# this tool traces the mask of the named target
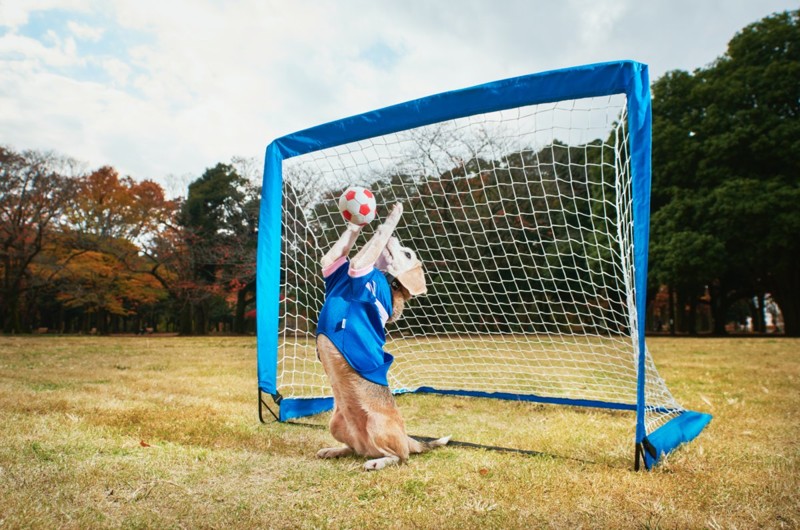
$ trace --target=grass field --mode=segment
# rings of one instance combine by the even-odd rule
[[[452,446],[412,458],[408,464],[375,473],[361,472],[362,459],[316,460],[316,449],[335,444],[324,428],[272,423],[264,426],[257,421],[254,338],[78,337],[0,337],[0,528],[786,528],[800,528],[800,339],[648,339],[650,349],[673,394],[687,408],[712,413],[715,418],[698,439],[677,451],[653,472],[633,472],[632,416],[620,413],[465,398],[411,395],[398,398],[411,433],[427,436],[453,435],[457,440],[513,446],[545,452],[547,456],[530,456]],[[325,424],[324,415],[306,421]]]

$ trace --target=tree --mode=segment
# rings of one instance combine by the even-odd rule
[[[58,228],[68,199],[73,196],[76,182],[74,177],[77,170],[75,161],[49,152],[25,151],[18,153],[7,147],[0,147],[0,271],[2,275],[2,285],[0,289],[0,318],[4,332],[19,332],[23,330],[20,307],[24,294],[33,286],[30,271],[31,265],[40,253],[50,232]]]
[[[150,180],[138,182],[129,177],[121,178],[114,168],[106,166],[94,171],[78,180],[76,191],[69,201],[67,213],[68,226],[76,237],[77,243],[92,248],[101,248],[111,250],[115,241],[125,241],[136,244],[143,244],[170,221],[176,207],[176,203],[165,198],[164,192],[160,185]],[[123,253],[136,248],[128,246]]]
[[[95,316],[94,323],[100,334],[107,334],[109,330],[109,316],[128,316],[134,314],[137,308],[143,305],[151,305],[164,298],[166,292],[152,275],[145,273],[132,271],[129,266],[111,252],[88,251],[81,254],[71,261],[58,275],[55,281],[56,297],[66,308],[79,308],[84,312]]]
[[[686,195],[677,197],[655,213],[652,219],[652,242],[650,248],[650,256],[653,264],[649,276],[650,283],[656,285],[668,284],[677,293],[678,307],[682,307],[689,301],[695,301],[704,294],[706,285],[710,283],[709,278],[720,278],[719,273],[725,266],[725,245],[716,232],[709,228],[708,209],[703,197]],[[695,333],[694,306],[690,304],[690,313],[686,326],[688,332]],[[683,315],[677,315],[681,324]],[[720,301],[718,297],[712,299],[716,303]]]
[[[245,178],[241,177],[233,166],[221,163],[209,169],[198,179],[190,184],[186,200],[181,206],[178,222],[184,229],[185,244],[188,251],[190,282],[184,292],[187,299],[183,309],[181,333],[205,334],[208,330],[212,304],[220,299],[224,301],[232,294],[237,297],[242,290],[246,292],[254,290],[255,274],[255,249],[258,203],[257,188]],[[244,319],[244,303],[240,301],[241,315]]]
[[[102,334],[108,332],[109,317],[132,315],[135,307],[152,304],[164,297],[165,293],[151,274],[150,264],[142,255],[142,248],[150,244],[175,213],[176,204],[164,197],[163,189],[157,183],[147,180],[138,182],[129,177],[121,178],[114,168],[105,166],[75,180],[75,191],[66,202],[63,216],[64,222],[58,237],[51,238],[55,248],[50,249],[47,260],[40,268],[57,287],[56,298],[67,308],[79,308],[94,315],[94,324]],[[73,255],[69,260],[57,257],[65,253]]]
[[[775,14],[743,29],[730,42],[726,53],[710,66],[692,73],[671,72],[654,83],[653,184],[653,249],[651,267],[657,277],[672,285],[683,284],[693,295],[709,285],[716,333],[724,333],[724,317],[730,304],[739,299],[771,293],[784,313],[786,334],[800,336],[800,243],[796,236],[800,220],[800,212],[797,208],[800,186],[800,82],[800,11]],[[689,202],[694,214],[686,215]]]

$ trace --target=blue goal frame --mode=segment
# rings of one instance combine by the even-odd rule
[[[638,339],[637,405],[563,400],[525,395],[488,394],[465,391],[441,391],[431,388],[421,388],[416,392],[451,393],[632,410],[636,411],[636,469],[641,459],[648,470],[665,454],[697,436],[711,419],[710,415],[686,410],[648,435],[645,431],[645,318],[650,212],[651,164],[651,100],[647,65],[632,61],[617,61],[567,68],[507,79],[438,94],[331,122],[277,138],[267,146],[261,198],[257,258],[257,364],[260,418],[263,393],[270,394],[280,405],[279,421],[283,421],[328,410],[333,406],[333,398],[281,399],[277,386],[282,220],[282,160],[315,151],[439,122],[473,115],[562,100],[625,94],[627,98],[634,227],[633,231]]]

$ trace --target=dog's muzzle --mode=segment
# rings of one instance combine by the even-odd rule
[[[407,247],[401,246],[397,237],[392,237],[387,245],[389,253],[391,257],[387,261],[386,268],[386,272],[402,284],[409,292],[413,297],[427,293],[426,281],[423,269],[422,264],[417,258],[413,250]]]

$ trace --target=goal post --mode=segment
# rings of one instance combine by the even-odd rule
[[[257,259],[257,364],[260,413],[267,393],[278,403],[281,422],[333,408],[332,394],[314,350],[315,326],[324,291],[318,262],[345,225],[335,206],[338,194],[352,183],[369,187],[377,195],[380,217],[393,202],[404,201],[406,213],[396,233],[415,249],[427,269],[429,295],[412,301],[400,321],[388,330],[386,349],[397,359],[389,375],[392,391],[452,394],[628,410],[635,414],[636,464],[650,469],[663,455],[697,436],[712,417],[680,407],[659,375],[644,342],[650,202],[651,106],[647,65],[628,60],[549,71],[451,91],[331,122],[278,138],[267,146],[261,199]]]

